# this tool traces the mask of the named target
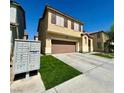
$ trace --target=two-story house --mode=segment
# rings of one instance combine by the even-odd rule
[[[25,12],[24,10],[19,3],[16,2],[11,0],[10,3],[10,24],[11,38],[11,43],[13,44],[14,43],[14,39],[23,39],[24,34],[24,30],[26,29]]]
[[[16,39],[23,39],[24,37],[24,33],[26,28],[25,13],[24,9],[22,8],[20,4],[12,0],[10,2],[10,25],[11,39],[11,55],[13,53],[14,41]]]
[[[62,53],[79,52],[86,52],[93,51],[93,45],[92,40],[93,40],[91,36],[83,32],[83,29],[84,23],[68,15],[61,12],[60,11],[49,6],[46,6],[43,14],[42,18],[39,19],[38,28],[38,38],[41,42],[41,52],[45,54],[58,53]]]
[[[104,46],[105,43],[109,38],[108,34],[106,32],[102,31],[100,31],[96,32],[90,33],[91,36],[93,36],[93,51],[96,52],[104,52],[105,50],[105,44]]]

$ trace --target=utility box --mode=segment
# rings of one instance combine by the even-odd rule
[[[27,40],[17,39],[15,40],[14,53],[14,60],[13,67],[14,65],[13,70],[14,74],[18,74],[31,71],[38,70],[40,67],[40,49],[41,43],[40,41],[32,40]]]

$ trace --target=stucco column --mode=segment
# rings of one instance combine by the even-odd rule
[[[88,41],[88,36],[87,35],[83,35],[82,38],[82,52],[89,52]]]
[[[90,39],[91,46],[90,47],[91,52],[93,52],[93,39]]]
[[[76,42],[76,52],[79,52],[79,42]]]
[[[51,43],[52,40],[50,39],[46,39],[46,45],[45,50],[45,54],[51,54],[52,52],[51,47],[52,49],[52,43],[51,45],[52,41]]]
[[[83,52],[83,36],[81,36],[81,52]]]

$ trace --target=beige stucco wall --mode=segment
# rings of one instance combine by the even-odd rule
[[[88,37],[89,36],[85,35],[83,36],[82,37],[82,52],[89,52],[88,43]],[[86,40],[87,43],[85,43],[85,36],[87,39],[86,38],[87,42]]]
[[[47,12],[44,18],[45,19],[40,20],[39,23],[38,37],[38,40],[42,41],[41,42],[41,53],[43,53],[44,54],[46,50],[46,41],[48,44],[48,41],[46,40],[46,36],[48,24],[48,14]],[[50,41],[49,40],[49,42],[50,42]]]
[[[97,50],[97,34],[93,34],[92,37],[93,35],[93,51],[96,52]]]
[[[48,27],[47,31],[53,33],[59,33],[59,34],[71,36],[76,37],[81,37],[81,33],[84,33],[81,31],[75,31],[71,29],[71,22],[72,21],[68,20],[68,28],[56,25],[57,24],[51,24],[51,12],[48,12]]]
[[[79,47],[80,49],[79,44],[81,42],[77,41],[79,42],[76,42],[76,52],[79,52],[80,51]]]
[[[97,34],[99,33],[92,34],[93,38],[93,51],[96,52],[103,52],[104,50],[104,44],[106,41],[107,39],[108,41],[108,35],[104,34],[106,33],[100,32],[100,36],[101,34],[100,38],[97,38]],[[97,43],[97,42],[101,42],[101,48],[98,48]]]
[[[45,54],[51,54],[52,53],[51,49],[52,45],[52,41],[51,43],[52,40],[48,38],[47,37],[46,41]]]
[[[90,39],[91,44],[90,48],[90,52],[93,52],[93,39]]]
[[[104,32],[103,34],[102,32],[103,42],[107,42],[105,41],[109,39],[108,34],[107,36]]]

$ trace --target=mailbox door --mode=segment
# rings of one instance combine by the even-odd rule
[[[15,55],[14,60],[14,74],[17,74],[22,73],[27,71],[27,66],[29,58],[28,54],[29,52],[29,42],[17,42],[16,40],[15,45],[15,50],[14,57]]]
[[[29,62],[28,67],[29,65],[28,69],[29,71],[38,70],[40,67],[40,43],[35,42],[31,42],[30,45],[30,50],[29,54],[30,58],[29,57]]]

